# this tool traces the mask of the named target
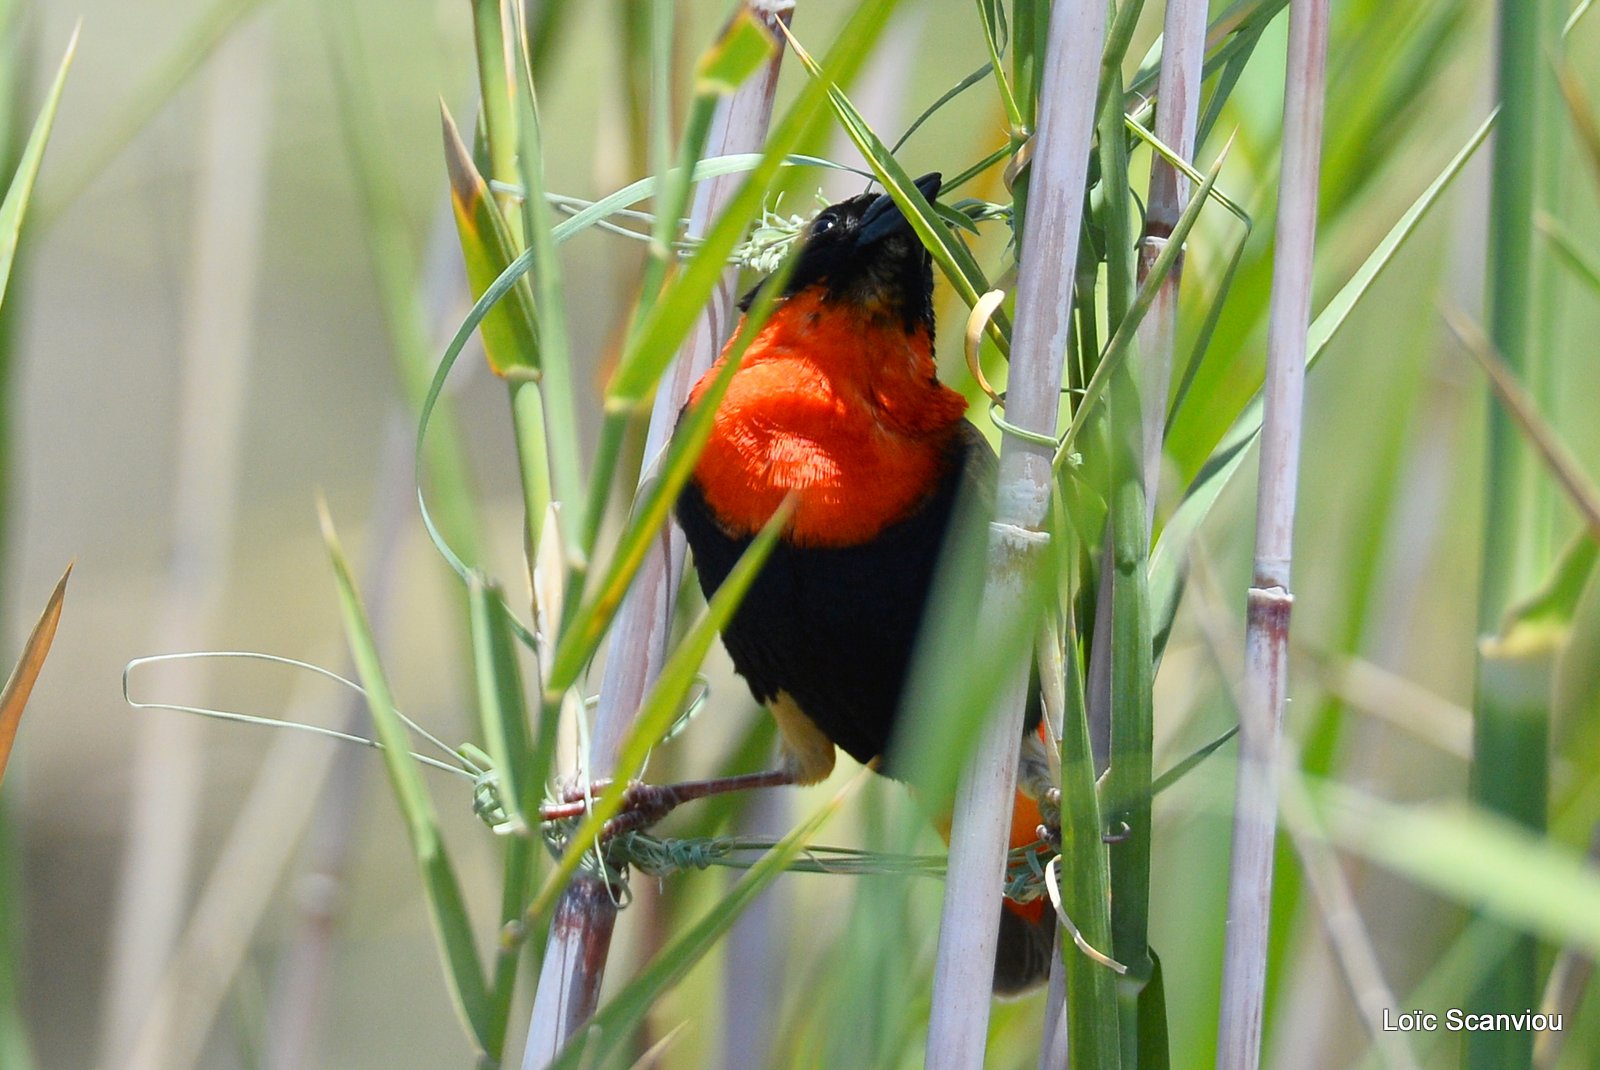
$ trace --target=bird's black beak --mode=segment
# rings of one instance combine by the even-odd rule
[[[861,218],[856,240],[857,247],[870,246],[894,234],[912,232],[909,222],[888,194],[881,194],[870,204]],[[941,187],[942,175],[934,171],[915,180],[915,185],[931,203],[937,195]]]

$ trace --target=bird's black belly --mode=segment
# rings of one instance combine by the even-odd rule
[[[968,457],[962,441],[932,496],[911,516],[887,528],[867,544],[836,548],[802,547],[780,540],[723,635],[725,647],[758,701],[769,702],[780,690],[788,693],[820,730],[859,762],[887,755],[915,646]],[[691,482],[678,502],[677,515],[692,550],[702,590],[710,599],[751,541],[748,537],[730,537],[718,524],[698,486]]]

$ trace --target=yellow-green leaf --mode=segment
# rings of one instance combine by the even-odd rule
[[[447,109],[441,104],[445,154],[451,189],[451,197],[469,282],[474,298],[480,297],[516,257],[510,232]],[[538,374],[537,333],[532,301],[524,279],[519,279],[505,301],[491,308],[483,318],[480,328],[490,369],[498,376]]]

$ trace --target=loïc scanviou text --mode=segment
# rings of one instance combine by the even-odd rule
[[[1435,1032],[1441,1029],[1450,1032],[1495,1032],[1499,1031],[1536,1032],[1560,1032],[1563,1028],[1562,1013],[1549,1014],[1530,1010],[1516,1013],[1477,1014],[1457,1008],[1450,1008],[1441,1013],[1419,1010],[1399,1011],[1384,1009],[1382,1024],[1383,1030],[1393,1032]]]

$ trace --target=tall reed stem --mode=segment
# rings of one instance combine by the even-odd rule
[[[1193,162],[1204,61],[1208,4],[1203,0],[1168,0],[1164,21],[1162,61],[1158,81],[1154,134],[1183,159]],[[1159,480],[1166,412],[1176,338],[1183,259],[1181,254],[1157,291],[1155,300],[1140,327],[1139,346],[1143,362],[1143,445],[1148,514],[1153,519]],[[1139,254],[1139,277],[1142,285],[1189,199],[1191,184],[1186,174],[1157,153],[1152,160],[1145,231]]]
[[[671,524],[639,568],[613,627],[589,757],[589,776],[608,777],[643,696],[665,662],[673,612],[673,600],[682,578],[686,552],[683,534]],[[618,909],[609,891],[596,876],[578,875],[557,905],[541,972],[522,1064],[525,1070],[546,1066],[594,1011]],[[646,441],[645,471],[667,445],[691,387],[713,362],[735,327],[737,269],[727,270],[685,346],[663,378],[657,392]],[[718,107],[706,145],[710,155],[761,151],[772,114],[781,50],[766,68]],[[727,176],[704,183],[696,192],[689,232],[701,236],[725,207],[739,186],[739,176]],[[793,0],[746,0],[749,8],[771,27],[792,15]]]
[[[1479,577],[1479,652],[1475,698],[1474,755],[1469,791],[1474,802],[1537,831],[1545,828],[1547,804],[1550,652],[1517,648],[1499,641],[1503,615],[1513,598],[1533,584],[1543,550],[1535,539],[1540,500],[1532,485],[1531,458],[1507,409],[1490,401],[1483,538]],[[1549,64],[1559,39],[1545,37],[1552,21],[1541,14],[1553,3],[1504,0],[1499,4],[1498,93],[1501,110],[1493,148],[1489,214],[1488,281],[1488,329],[1494,346],[1518,380],[1539,379],[1531,343],[1540,281],[1534,259],[1534,211],[1538,196],[1541,83],[1550,80]],[[1511,950],[1472,996],[1473,1010],[1488,1013],[1535,1007],[1538,1001],[1538,945],[1531,936],[1518,935]],[[1476,1070],[1510,1070],[1532,1064],[1532,1035],[1525,1032],[1471,1034],[1465,1041],[1465,1065]]]
[[[1245,675],[1234,822],[1217,1067],[1221,1070],[1254,1070],[1259,1065],[1275,844],[1279,754],[1287,681],[1291,595],[1290,576],[1321,155],[1329,0],[1291,0],[1282,164],[1268,341],[1268,361],[1259,481],[1254,578],[1248,596]]]
[[[1051,501],[1053,448],[1065,356],[1071,327],[1073,273],[1081,229],[1088,158],[1095,117],[1095,91],[1106,24],[1105,4],[1054,4],[1039,91],[1039,123],[1025,216],[1025,240],[1020,263],[1007,418],[1015,427],[1047,437],[1043,442],[1008,433],[1002,443],[999,481],[982,612],[984,621],[996,621],[1025,601],[1024,591],[1048,538],[1043,533]],[[956,794],[926,1057],[930,1070],[982,1067],[985,1050],[1001,886],[1029,673],[1024,661],[1001,689]]]

